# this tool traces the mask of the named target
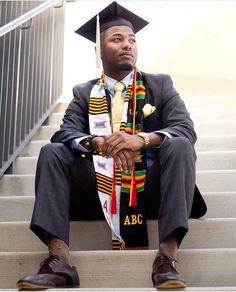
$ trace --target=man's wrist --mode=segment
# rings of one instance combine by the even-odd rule
[[[142,138],[144,143],[142,148],[144,149],[148,147],[150,144],[150,138],[148,134],[149,133],[141,132],[137,134],[138,136]]]
[[[86,138],[82,141],[81,140],[81,145],[88,150],[91,154],[95,155],[99,154],[100,150],[93,146],[93,139],[101,136],[96,135],[92,135]]]
[[[161,146],[165,140],[166,138],[165,134],[157,132],[151,132],[150,135],[150,147],[154,148],[158,148],[161,147]]]
[[[91,142],[92,144],[93,154],[99,155],[100,153],[101,155],[101,145],[102,145],[104,141],[104,137],[103,136],[99,136],[95,135],[94,136]]]

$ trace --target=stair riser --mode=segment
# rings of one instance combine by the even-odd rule
[[[38,157],[38,156],[40,152],[41,147],[42,147],[47,144],[51,142],[47,140],[40,141],[40,140],[38,141],[33,141],[29,142],[29,144],[24,148],[20,154],[20,157]]]
[[[123,251],[111,252],[76,252],[72,253],[72,259],[73,263],[77,268],[79,272],[81,283],[81,288],[86,287],[128,287],[148,287],[152,288],[151,277],[151,268],[156,252],[154,251],[132,251],[127,252]],[[192,287],[235,286],[236,254],[235,249],[228,250],[222,249],[216,250],[187,250],[179,251],[178,261],[179,259],[178,270],[186,281],[188,285]],[[39,267],[39,263],[48,255],[45,253],[39,253],[33,254],[31,253],[7,254],[0,255],[0,288],[15,288],[16,281],[23,276],[35,273]],[[222,273],[222,267],[224,267],[224,271]]]
[[[224,124],[222,121],[204,122],[195,122],[195,129],[198,135],[198,136],[203,135],[236,135],[236,122],[235,120],[233,121],[224,121]],[[33,138],[32,140],[49,140],[53,134],[54,132],[58,130],[58,126],[42,126]]]
[[[225,151],[236,150],[236,136],[223,136],[225,135],[217,136],[211,136],[205,135],[207,136],[198,136],[198,139],[195,145],[196,150],[199,151]]]
[[[190,115],[193,120],[193,121],[212,120],[226,120],[235,119],[236,115],[236,107],[233,107],[229,108],[205,108],[195,109],[189,108]],[[64,111],[59,113],[53,113],[49,118],[47,122],[47,124],[52,126],[56,126],[60,125],[63,121],[62,120],[64,115]]]
[[[34,201],[34,196],[30,197],[6,197],[2,196],[0,199],[0,222],[29,221],[32,213]],[[207,214],[204,216],[207,218],[235,218],[236,202],[236,193],[214,193],[212,194],[203,194],[204,198],[206,201],[208,208]]]
[[[234,192],[236,189],[236,171],[234,170],[228,171],[201,171],[197,172],[196,180],[196,184],[197,184],[202,193],[209,192]]]
[[[225,97],[219,96],[195,96],[191,97],[183,97],[183,99],[187,108],[189,109],[194,108],[192,109],[202,108],[206,109],[231,107],[235,107],[236,105],[236,100],[235,96]]]
[[[185,249],[198,248],[230,248],[236,246],[236,219],[221,219],[189,220],[189,231],[184,240],[181,247]],[[96,250],[111,249],[111,233],[105,221],[97,221],[89,222],[77,221],[75,222],[71,222],[71,227],[70,246],[71,250]],[[45,247],[32,232],[28,230],[29,223],[17,223],[0,223],[0,232],[1,236],[0,241],[0,252],[26,251],[44,251]],[[154,219],[148,222],[150,248],[155,249],[158,245],[158,223]],[[94,234],[96,234],[96,241],[93,241]],[[11,243],[9,246],[9,239]]]
[[[198,136],[203,135],[235,135],[236,133],[236,121],[223,121],[225,122],[219,121],[212,121],[206,122],[208,121],[204,122],[195,122],[195,130]]]
[[[197,153],[197,157],[196,168],[198,170],[223,170],[236,169],[236,151],[223,151],[221,152],[201,152]],[[14,164],[13,171],[14,174],[34,174],[36,170],[37,159],[39,158],[35,157],[18,157],[15,162]]]
[[[0,196],[30,196],[34,195],[34,185],[35,175],[4,175],[0,180]]]
[[[194,122],[200,121],[204,121],[206,120],[210,121],[215,120],[234,120],[236,116],[236,107],[232,107],[230,108],[209,108],[193,109],[189,109],[190,115],[190,116]],[[58,125],[59,123],[55,124]]]
[[[0,222],[24,221],[29,221],[31,217],[33,208],[34,200],[34,196],[28,197],[24,197],[18,196],[20,197],[0,197]]]
[[[197,141],[195,147],[197,151],[229,151],[236,150],[236,136],[214,136],[210,137],[206,136],[200,136]],[[22,157],[27,157],[38,156],[41,148],[41,147],[50,142],[48,140],[42,141],[38,140],[40,141],[31,141],[23,150],[20,155]]]
[[[208,192],[234,192],[236,189],[236,170],[230,170],[228,171],[201,171],[197,172],[197,184],[200,189],[203,193]],[[0,196],[30,196],[34,195],[34,175],[6,175],[0,179]]]

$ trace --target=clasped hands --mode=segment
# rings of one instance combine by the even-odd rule
[[[103,136],[95,137],[92,141],[94,149],[99,149],[102,156],[109,158],[113,158],[116,164],[121,171],[127,171],[131,172],[134,168],[135,162],[140,161],[140,150],[143,148],[144,144],[143,138],[137,135],[130,135],[125,133],[119,132],[112,133],[114,134]]]

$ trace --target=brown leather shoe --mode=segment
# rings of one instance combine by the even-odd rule
[[[24,290],[33,290],[51,288],[68,288],[79,287],[80,283],[78,274],[75,267],[71,267],[67,264],[60,260],[58,256],[52,255],[40,264],[40,268],[37,274],[24,277],[19,280],[16,284],[19,289]]]
[[[175,266],[176,266],[176,262],[171,258],[162,253],[158,253],[153,263],[152,281],[154,286],[159,289],[174,289],[185,288],[186,286],[185,282],[178,273]]]

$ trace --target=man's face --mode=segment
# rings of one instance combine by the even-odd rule
[[[105,31],[101,33],[101,57],[105,74],[108,74],[114,71],[131,71],[136,64],[137,56],[137,48],[136,39],[134,34],[131,28],[127,26],[115,26],[105,30]]]

